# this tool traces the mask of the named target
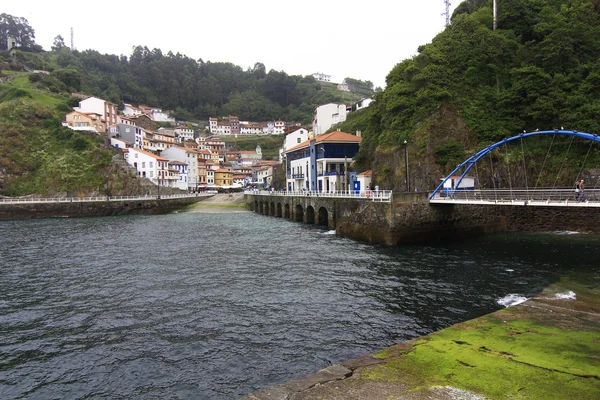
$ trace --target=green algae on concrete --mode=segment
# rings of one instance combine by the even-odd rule
[[[392,382],[410,386],[413,393],[431,390],[436,387],[455,387],[491,399],[600,399],[600,294],[597,289],[562,282],[547,289],[535,299],[523,304],[463,323],[413,341],[384,350],[376,355],[387,360],[383,364],[365,369],[361,375],[361,380]],[[567,298],[569,293],[573,293],[578,299]],[[568,295],[557,296],[560,292]]]

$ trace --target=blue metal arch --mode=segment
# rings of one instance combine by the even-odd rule
[[[466,166],[465,170],[460,177],[455,186],[452,192],[455,192],[456,188],[458,188],[463,179],[476,162],[491,151],[504,144],[512,141],[538,135],[559,135],[574,136],[598,142],[600,143],[600,138],[598,135],[575,131],[557,130],[550,130],[546,131],[539,131],[523,133],[513,137],[507,138],[501,141],[491,145],[483,149],[470,157],[454,169],[440,184],[433,192],[428,199],[432,200],[437,192],[443,188],[445,182],[453,176],[457,171]]]

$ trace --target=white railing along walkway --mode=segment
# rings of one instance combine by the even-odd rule
[[[217,194],[217,191],[208,191],[200,193],[188,194],[158,195],[126,196],[108,196],[86,197],[38,198],[0,198],[0,205],[5,204],[11,204],[56,203],[79,202],[117,201],[138,200],[146,200],[188,198],[201,197],[209,197]]]
[[[311,197],[334,198],[360,199],[378,202],[392,202],[392,191],[388,190],[370,191],[364,191],[360,192],[356,191],[338,191],[330,192],[308,191],[271,191],[254,189],[256,190],[246,190],[243,194],[252,195],[261,195],[265,196],[272,195],[295,197]]]
[[[429,202],[439,204],[478,204],[501,205],[555,206],[600,207],[600,189],[585,189],[582,199],[575,191],[574,188],[564,189],[541,189],[531,190],[519,188],[520,189],[476,190],[460,190],[453,192],[438,192]]]

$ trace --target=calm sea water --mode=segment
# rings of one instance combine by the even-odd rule
[[[498,301],[513,293],[529,298],[568,272],[596,284],[600,281],[598,237],[563,233],[530,235],[505,234],[452,243],[392,248],[374,246],[339,237],[323,229],[250,213],[188,213],[170,215],[83,219],[58,219],[0,222],[0,398],[61,399],[80,398],[231,399],[397,343],[502,308]]]

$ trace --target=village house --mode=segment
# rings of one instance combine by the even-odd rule
[[[176,187],[182,190],[189,190],[188,179],[188,165],[186,162],[178,161],[169,161],[169,169],[176,173],[177,179]]]
[[[84,99],[79,102],[79,107],[74,107],[73,109],[80,112],[85,114],[90,113],[94,113],[100,115],[100,120],[104,123],[104,127],[112,125],[117,124],[118,108],[116,104],[94,97],[89,97]],[[104,133],[106,133],[106,128],[104,128]]]
[[[198,155],[198,149],[185,148],[176,146],[171,146],[161,152],[161,156],[171,161],[178,161],[186,163],[188,165],[187,176],[188,190],[194,190],[199,184]]]
[[[139,149],[144,149],[144,143],[145,131],[141,128],[134,125],[120,123],[109,127],[109,131],[108,135],[112,138],[118,139],[131,144],[132,145],[127,147],[133,147]]]
[[[214,184],[221,187],[230,186],[233,184],[233,172],[226,169],[220,169],[214,170]]]
[[[66,126],[73,130],[80,131],[90,131],[102,134],[106,134],[106,127],[105,123],[101,120],[101,115],[94,112],[90,112],[86,113],[78,111],[74,111],[67,114],[66,117]]]
[[[352,163],[354,156],[358,153],[361,137],[343,132],[338,131],[331,133],[317,136],[285,151],[286,167],[286,180],[287,190],[312,190],[322,192],[332,192],[340,190],[349,190],[350,182],[348,171],[348,166]]]
[[[169,160],[146,151],[139,149],[129,148],[126,157],[126,161],[135,168],[139,177],[147,178],[154,184],[158,186],[172,186],[173,188],[174,183],[169,176]]]
[[[142,110],[139,108],[127,103],[123,103],[124,107],[122,113],[126,116],[139,115],[143,114]]]
[[[302,128],[298,128],[289,132],[285,137],[283,145],[283,148],[279,150],[279,158],[280,162],[283,162],[283,156],[285,151],[295,146],[308,140],[309,138],[309,133],[307,129]]]
[[[346,106],[343,104],[327,103],[329,104],[322,105],[315,108],[313,122],[313,131],[314,135],[319,135],[324,133],[336,124],[346,121],[347,111]]]
[[[178,127],[174,129],[174,133],[177,138],[178,143],[183,143],[188,140],[193,142],[194,138],[194,129],[183,126],[178,126]]]

